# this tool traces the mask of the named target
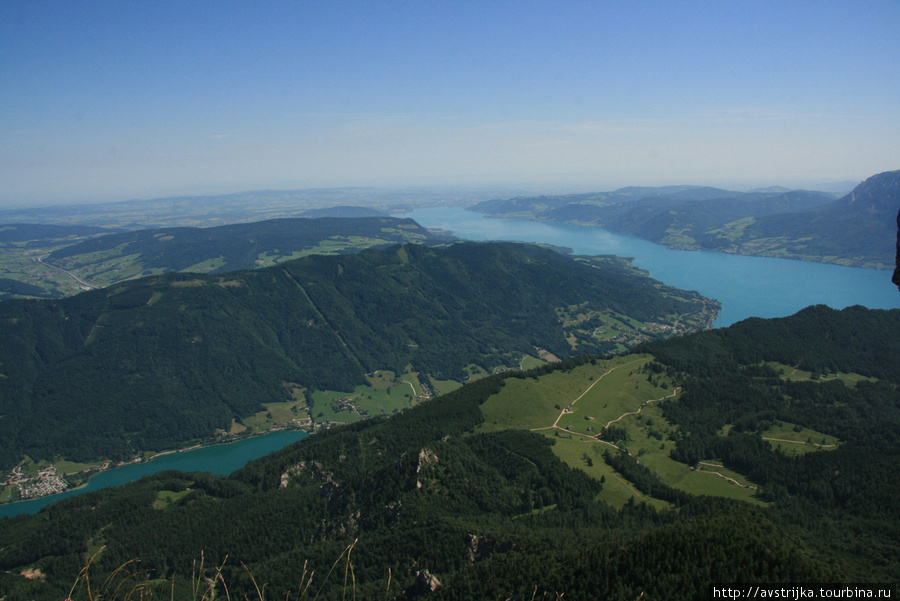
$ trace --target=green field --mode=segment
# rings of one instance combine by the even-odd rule
[[[436,396],[446,394],[461,387],[462,384],[454,380],[438,380],[433,378],[429,378],[429,381]]]
[[[49,266],[41,264],[38,260],[56,249],[62,248],[78,241],[74,240],[61,244],[51,244],[41,247],[30,246],[25,243],[16,243],[0,244],[0,277],[26,283],[40,288],[48,296],[67,296],[79,293],[84,290],[83,286],[70,276],[59,270]]]
[[[633,456],[670,486],[697,495],[714,495],[762,504],[756,496],[756,487],[742,475],[725,468],[702,465],[695,469],[671,459],[669,455],[675,444],[671,439],[676,429],[664,419],[660,403],[677,401],[679,391],[664,377],[644,369],[653,358],[646,355],[627,355],[580,366],[568,372],[557,371],[539,378],[508,378],[502,390],[481,405],[485,420],[478,430],[491,431],[513,428],[537,431],[555,439],[554,452],[567,464],[605,482],[601,499],[615,506],[621,506],[631,499],[664,508],[670,504],[640,492],[604,461],[604,452],[619,449]],[[616,436],[596,438],[609,426],[614,426]],[[712,460],[703,463],[719,463]]]
[[[539,378],[520,379],[516,378],[507,379],[504,388],[481,406],[485,419],[483,427],[486,431],[512,428],[531,429],[552,428],[561,417],[563,410],[594,384],[594,389],[575,405],[581,410],[583,405],[594,409],[593,399],[607,395],[611,397],[618,393],[619,375],[623,370],[626,374],[650,361],[650,356],[636,357],[632,355],[580,366],[569,372],[554,372]],[[616,411],[611,409],[610,414]]]
[[[301,250],[289,252],[272,251],[260,253],[256,261],[257,267],[267,267],[291,260],[314,254],[325,255],[361,251],[375,246],[391,244],[390,240],[372,237],[356,236],[335,236],[323,240],[315,246]],[[401,231],[394,228],[381,228],[396,232]]]
[[[877,378],[869,377],[854,373],[815,373],[808,371],[800,370],[799,368],[775,362],[768,362],[765,364],[773,369],[784,379],[790,381],[815,381],[824,382],[834,380],[839,380],[849,387],[855,387],[859,381],[877,382]]]
[[[329,423],[333,424],[352,423],[370,417],[389,414],[409,408],[419,402],[427,393],[420,383],[417,373],[410,371],[398,376],[392,371],[380,370],[367,376],[367,385],[358,386],[351,392],[327,390],[311,392],[312,407],[307,404],[307,391],[300,387],[292,387],[292,401],[267,403],[264,410],[237,423],[233,423],[230,433],[236,434],[249,430],[255,434],[275,428],[294,427],[307,427],[317,424]],[[452,388],[444,383],[439,383],[442,391]],[[433,382],[432,388],[439,389]]]
[[[312,395],[312,405],[311,416],[314,423],[352,423],[368,417],[389,414],[407,409],[420,401],[424,392],[416,372],[408,372],[398,376],[392,371],[380,370],[366,376],[369,384],[356,387],[353,392],[331,391],[315,391]]]
[[[171,505],[190,493],[191,489],[187,489],[177,492],[166,490],[158,491],[156,499],[153,504],[153,509],[164,509]]]
[[[219,256],[190,266],[182,271],[189,272],[208,273],[222,267],[226,264],[223,256]]]
[[[520,369],[526,371],[533,368],[542,366],[547,362],[537,357],[527,355],[520,361]]]
[[[816,451],[836,449],[841,443],[840,439],[808,428],[785,422],[779,422],[761,434],[763,438],[773,447],[789,455],[798,455]]]
[[[60,475],[66,475],[100,468],[105,462],[82,463],[78,463],[65,460],[55,461],[55,464],[57,471]]]
[[[9,485],[0,486],[0,503],[7,503],[12,502],[18,499],[18,495],[15,486]]]
[[[598,499],[610,504],[615,507],[623,507],[632,497],[637,504],[642,502],[659,509],[670,508],[671,504],[652,497],[641,492],[626,480],[604,461],[603,455],[606,445],[590,442],[585,439],[558,439],[553,448],[554,453],[564,462],[571,467],[582,470],[595,479],[602,481],[603,487]]]
[[[263,432],[275,428],[291,427],[308,421],[308,414],[305,400],[294,400],[296,401],[267,403],[264,410],[242,420],[242,424],[233,424],[231,433],[236,434],[248,429],[255,433]],[[243,425],[243,429],[239,426]]]

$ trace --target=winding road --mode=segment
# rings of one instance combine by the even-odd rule
[[[78,283],[86,288],[95,290],[99,288],[88,283],[69,271],[45,262],[43,261],[44,257],[35,257],[34,260],[43,266],[54,269],[60,271],[64,273],[73,279]]]

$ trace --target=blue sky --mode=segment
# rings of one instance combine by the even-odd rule
[[[0,1],[0,205],[50,204],[262,189],[332,186],[510,185],[567,191],[612,189],[623,185],[707,184],[745,188],[780,184],[794,187],[862,178],[900,166],[900,2],[579,1],[461,2],[326,1],[256,2],[69,2]]]

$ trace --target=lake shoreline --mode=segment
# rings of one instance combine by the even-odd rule
[[[725,327],[751,317],[774,318],[789,316],[811,305],[824,304],[836,309],[858,304],[874,309],[900,309],[900,296],[891,280],[891,271],[846,266],[828,263],[702,250],[677,250],[628,234],[620,234],[592,225],[576,225],[526,219],[490,217],[464,208],[432,207],[401,213],[426,227],[449,231],[462,240],[481,241],[522,241],[571,248],[575,255],[632,257],[634,266],[648,273],[651,278],[680,289],[697,291],[704,296],[718,301],[723,305],[713,327]]]
[[[487,219],[531,221],[550,225],[569,226],[591,228],[611,232],[619,236],[630,236],[662,247],[674,251],[710,252],[740,256],[779,259],[868,270],[875,271],[895,271],[895,265],[879,263],[874,264],[884,266],[874,266],[867,263],[860,265],[851,264],[856,260],[845,257],[816,256],[810,255],[768,253],[764,252],[755,253],[749,252],[744,252],[739,248],[731,248],[721,250],[701,247],[696,244],[683,243],[669,244],[658,242],[639,236],[607,229],[600,225],[574,221],[558,221],[527,216],[519,216],[491,215],[478,212],[469,207],[464,209]]]
[[[95,471],[86,481],[74,487],[52,494],[0,504],[0,517],[10,517],[24,513],[35,513],[44,507],[66,498],[112,486],[121,485],[148,475],[169,469],[181,471],[208,471],[225,475],[240,468],[248,462],[309,436],[310,432],[299,428],[279,428],[256,434],[247,435],[227,441],[215,441],[184,448],[161,451],[141,461],[134,461]],[[208,469],[210,463],[214,463],[215,455],[229,456],[234,455],[235,445],[243,445],[265,450],[265,452],[251,452],[239,458],[228,457],[229,461],[218,469]],[[203,452],[214,457],[197,457],[197,465],[189,469],[182,468],[179,464],[192,463],[189,457]],[[280,436],[292,439],[280,444],[274,439]],[[98,478],[105,478],[115,481],[98,485]],[[123,474],[129,470],[140,472],[131,477]],[[171,467],[159,464],[166,461],[177,464]],[[301,436],[290,437],[293,433]]]

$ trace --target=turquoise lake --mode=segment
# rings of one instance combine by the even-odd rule
[[[721,302],[723,307],[714,325],[723,327],[749,317],[781,317],[790,315],[809,305],[822,304],[838,309],[853,305],[882,309],[900,308],[900,294],[891,281],[891,271],[861,269],[801,261],[701,251],[677,251],[636,237],[617,234],[596,227],[555,224],[525,220],[488,218],[465,209],[441,207],[416,210],[402,215],[414,219],[425,227],[445,229],[466,240],[507,240],[544,243],[571,248],[576,254],[589,255],[609,254],[634,258],[634,265],[649,272],[652,277],[668,285],[695,291]]]
[[[215,445],[160,456],[149,462],[133,464],[101,472],[91,478],[85,486],[54,495],[16,503],[0,505],[0,517],[9,517],[25,513],[31,514],[52,503],[71,496],[97,490],[109,486],[119,486],[157,472],[166,470],[193,471],[205,471],[223,475],[228,474],[244,466],[247,462],[266,455],[305,438],[308,434],[301,431],[291,430],[274,432],[260,436],[244,439],[234,443]]]

